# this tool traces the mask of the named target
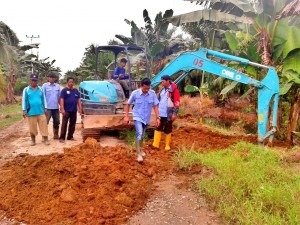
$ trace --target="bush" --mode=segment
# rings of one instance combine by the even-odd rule
[[[7,91],[7,85],[6,80],[4,75],[0,73],[0,103],[4,103],[5,101],[5,99]]]
[[[29,78],[27,77],[25,78],[18,78],[16,82],[15,91],[15,93],[13,94],[18,95],[22,95],[23,89],[28,86],[29,82]]]

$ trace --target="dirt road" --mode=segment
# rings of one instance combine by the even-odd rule
[[[79,120],[74,137],[77,141],[66,141],[64,145],[53,139],[50,131],[50,145],[47,146],[40,142],[42,137],[38,137],[36,146],[31,147],[26,121],[21,121],[0,133],[0,162],[2,166],[0,170],[0,207],[2,211],[0,224],[10,224],[17,221],[24,224],[119,224],[136,225],[159,224],[183,225],[220,224],[218,217],[211,211],[203,199],[193,191],[194,181],[206,172],[204,167],[199,169],[193,174],[190,170],[187,175],[178,170],[176,165],[172,159],[174,151],[166,152],[163,148],[164,143],[162,141],[160,150],[154,150],[151,146],[152,140],[147,141],[144,146],[144,151],[148,154],[143,165],[136,162],[134,149],[126,145],[123,140],[116,137],[102,137],[99,143],[92,139],[88,139],[85,143],[81,143]],[[186,118],[181,118],[174,133],[172,147],[183,145],[206,149],[215,149],[233,144],[241,138],[216,134]],[[53,130],[49,124],[49,131]]]

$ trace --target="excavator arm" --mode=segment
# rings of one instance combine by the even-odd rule
[[[261,146],[267,137],[271,143],[272,142],[276,131],[279,91],[279,82],[277,74],[274,67],[267,66],[252,62],[246,59],[215,51],[202,48],[195,52],[187,52],[180,55],[172,61],[159,73],[151,80],[151,88],[157,87],[161,82],[161,77],[164,75],[172,76],[181,71],[185,71],[177,80],[181,80],[193,70],[201,70],[238,82],[254,86],[258,89],[258,141]],[[207,58],[207,56],[215,57],[223,60],[236,61],[246,65],[261,67],[267,69],[268,71],[264,79],[260,81],[254,79],[234,69],[221,64],[211,59]],[[267,131],[270,108],[271,101],[272,101],[271,112],[271,127],[269,131]]]

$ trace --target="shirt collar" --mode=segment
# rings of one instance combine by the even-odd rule
[[[139,95],[149,95],[149,90],[147,94],[144,94],[141,89],[140,87],[139,90]]]

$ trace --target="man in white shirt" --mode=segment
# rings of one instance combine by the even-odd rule
[[[42,88],[45,94],[46,99],[48,108],[47,109],[48,113],[47,117],[47,121],[48,125],[52,116],[53,122],[53,129],[54,139],[59,139],[59,134],[58,136],[59,130],[60,118],[59,107],[60,89],[60,85],[56,83],[55,82],[57,78],[56,72],[50,71],[47,76],[48,78],[48,82],[43,84]]]

